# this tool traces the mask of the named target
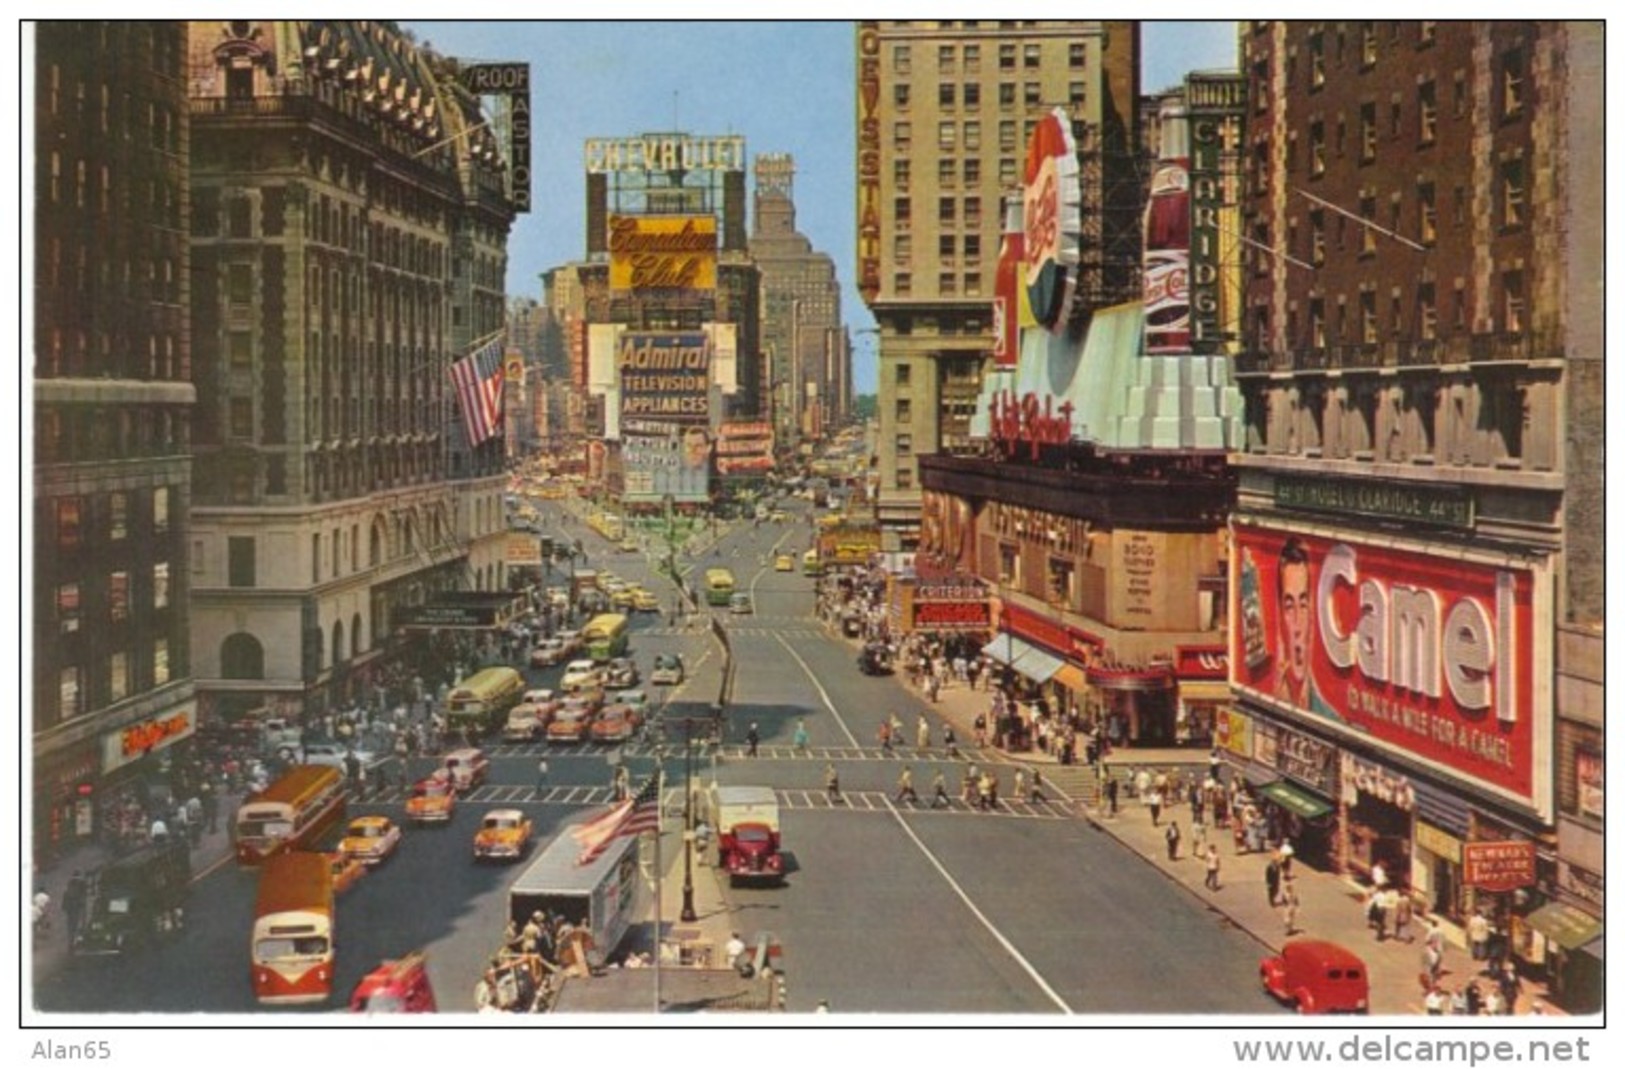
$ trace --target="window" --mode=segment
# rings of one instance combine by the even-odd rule
[[[1429,181],[1418,185],[1418,237],[1420,242],[1426,245],[1434,244],[1437,237],[1437,215],[1435,185]]]
[[[898,468],[897,473],[896,484],[898,489],[912,489],[914,480],[913,471],[908,468]]]
[[[1467,301],[1464,280],[1457,278],[1455,282],[1453,293],[1452,324],[1455,331],[1460,332],[1466,330],[1468,321],[1467,310]]]
[[[1504,53],[1501,58],[1502,75],[1501,79],[1502,105],[1501,112],[1503,119],[1513,119],[1522,114],[1525,93],[1523,52],[1521,48],[1515,48]]]
[[[1323,174],[1326,168],[1326,151],[1324,123],[1320,120],[1316,120],[1310,123],[1309,138],[1309,159],[1311,176],[1319,176]]]
[[[906,121],[894,122],[894,147],[900,151],[907,151],[911,147],[912,131],[911,123]]]
[[[79,631],[80,618],[80,588],[77,582],[58,585],[55,598],[56,612],[60,632],[65,634]]]
[[[896,386],[909,386],[911,383],[911,365],[907,363],[898,363],[895,367],[894,379]]]
[[[971,234],[964,237],[964,254],[967,264],[974,264],[980,260],[981,252],[981,235]]]
[[[1454,187],[1453,196],[1452,221],[1455,226],[1459,227],[1463,225],[1465,221],[1467,201],[1465,187],[1459,185]]]
[[[963,290],[964,296],[982,296],[982,281],[980,272],[968,272],[964,275]]]
[[[1418,47],[1425,47],[1433,44],[1436,40],[1437,20],[1419,20],[1418,25]]]
[[[955,46],[951,45],[938,45],[938,59],[937,63],[939,71],[950,71],[954,69],[956,61]]]
[[[168,561],[154,563],[153,568],[153,609],[160,610],[168,608],[170,599],[169,591],[170,567]]]
[[[1503,330],[1506,334],[1519,334],[1524,330],[1525,303],[1523,271],[1519,270],[1510,270],[1502,273],[1502,295]]]
[[[897,272],[894,276],[894,291],[897,296],[909,296],[912,292],[911,274],[907,272]]]
[[[969,73],[980,71],[980,44],[965,44],[962,55],[964,70]],[[967,95],[966,99],[967,105],[971,103],[971,98]],[[972,86],[966,87],[968,93]]]
[[[904,44],[893,45],[892,56],[893,67],[897,73],[908,73],[911,69],[911,46]]]
[[[906,265],[911,262],[912,250],[912,240],[911,235],[901,234],[893,237],[893,245],[894,260],[900,265]]]
[[[1361,24],[1361,67],[1370,67],[1376,63],[1377,55],[1377,34],[1374,22],[1367,21]]]
[[[1073,561],[1063,557],[1050,557],[1048,561],[1047,578],[1047,590],[1049,599],[1071,605],[1075,597],[1075,577]]]
[[[227,284],[228,300],[234,304],[248,304],[252,298],[252,267],[246,264],[232,264],[228,267]]]
[[[912,416],[911,407],[911,400],[905,398],[896,400],[896,422],[902,424],[911,423]]]
[[[967,121],[964,125],[964,147],[968,150],[974,151],[980,149],[980,121]]]
[[[1023,53],[1023,66],[1028,69],[1035,69],[1040,66],[1041,50],[1039,45],[1035,43],[1024,44]]]
[[[1083,81],[1068,82],[1068,104],[1080,107],[1086,103],[1086,86]]]
[[[128,531],[128,495],[123,492],[114,492],[109,495],[108,501],[109,513],[109,540],[114,541],[120,541],[126,538]]]
[[[169,529],[170,492],[168,487],[158,487],[153,490],[152,497],[152,528],[155,535],[166,534]]]
[[[1068,45],[1068,67],[1075,69],[1083,68],[1086,63],[1086,47],[1084,43],[1075,42]]]
[[[953,188],[957,180],[958,174],[958,161],[952,157],[943,157],[938,159],[938,185],[944,188]]]
[[[83,694],[80,669],[75,666],[62,668],[59,674],[59,716],[63,721],[84,713]]]
[[[1041,102],[1041,88],[1038,82],[1028,82],[1023,84],[1023,95],[1024,103],[1028,108],[1040,106]]]
[[[939,84],[938,91],[938,101],[939,107],[948,108],[954,108],[956,99],[956,88],[954,83],[944,82]]]
[[[999,49],[999,66],[1001,70],[1013,70],[1016,66],[1016,46],[1012,44],[1000,44]]]
[[[1362,225],[1361,230],[1361,255],[1370,255],[1375,253],[1376,247],[1376,230],[1370,225]],[[1375,222],[1376,198],[1370,195],[1365,195],[1360,198],[1360,211],[1361,219],[1370,224]]]
[[[232,439],[251,439],[253,432],[253,411],[251,398],[235,397],[229,401],[229,432]]]
[[[895,159],[894,164],[894,182],[897,186],[907,189],[911,179],[911,161],[907,159]]]
[[[969,227],[979,227],[981,223],[981,197],[967,197],[964,202],[964,224]]]
[[[909,228],[911,221],[911,202],[909,197],[896,197],[894,201],[894,217],[896,226],[900,229],[905,230]]]
[[[248,589],[256,585],[256,540],[252,537],[229,537],[227,541],[228,557],[228,586]]]
[[[81,542],[81,503],[78,497],[59,498],[55,504],[56,532],[56,542],[58,549],[69,549],[78,547]]]
[[[1310,232],[1310,260],[1313,265],[1318,266],[1324,264],[1326,256],[1325,227],[1325,218],[1323,210],[1318,208],[1309,212]]]
[[[956,203],[953,197],[940,197],[939,202],[938,220],[940,224],[950,225],[954,223],[956,215]]]
[[[1502,161],[1500,168],[1501,203],[1502,215],[1501,226],[1505,229],[1513,229],[1522,226],[1524,221],[1525,189],[1523,162],[1520,158]]]
[[[1012,157],[1000,157],[999,164],[999,182],[1004,185],[1009,185],[1014,183],[1017,177],[1016,160]]]
[[[1313,349],[1324,349],[1327,343],[1325,319],[1325,310],[1323,298],[1316,297],[1310,299],[1309,308],[1310,343]]]
[[[167,638],[160,637],[155,640],[153,646],[152,682],[155,687],[167,684],[170,678],[169,647]]]
[[[1326,79],[1324,37],[1323,31],[1317,30],[1308,36],[1310,84],[1311,89],[1317,89],[1325,84]]]
[[[124,571],[115,571],[109,575],[108,594],[109,618],[112,623],[119,623],[127,621],[129,617],[129,573]]]
[[[1016,85],[1012,82],[1004,82],[999,85],[999,104],[1001,108],[1014,107],[1016,100]]]
[[[980,86],[975,83],[967,83],[962,88],[964,106],[968,109],[978,108],[980,103]]]
[[[911,86],[907,83],[896,83],[893,88],[894,94],[894,105],[899,109],[908,109],[910,102],[910,94]]]
[[[1395,338],[1402,336],[1404,327],[1403,318],[1403,308],[1401,292],[1397,287],[1391,293],[1389,319],[1390,317],[1390,335]]]
[[[1017,123],[1012,120],[1004,120],[999,122],[999,147],[1001,152],[1014,152],[1017,147]]]
[[[909,456],[912,454],[912,434],[898,434],[895,439],[896,445],[896,455],[900,457]]]
[[[952,261],[956,254],[956,237],[951,234],[939,235],[939,248],[938,252],[939,258],[945,261]]]
[[[1438,329],[1435,285],[1431,282],[1425,282],[1418,285],[1416,296],[1416,310],[1417,332],[1419,338],[1426,341],[1434,340],[1438,335]]]
[[[938,141],[939,149],[950,150],[955,147],[957,135],[957,124],[952,121],[944,121],[939,123],[939,134]]]
[[[964,180],[967,185],[974,185],[979,183],[981,178],[980,157],[971,157],[964,161],[963,170]]]
[[[109,701],[117,703],[127,697],[130,692],[128,653],[116,652],[109,656]]]
[[[1359,295],[1361,341],[1365,344],[1375,344],[1378,340],[1378,329],[1376,303],[1376,296],[1374,291],[1366,290]]]
[[[1363,103],[1360,109],[1360,162],[1365,163],[1372,162],[1376,157],[1377,135],[1377,115],[1375,103]]]
[[[1436,88],[1433,80],[1429,79],[1421,84],[1418,88],[1419,143],[1423,145],[1432,145],[1437,139],[1437,109]]]

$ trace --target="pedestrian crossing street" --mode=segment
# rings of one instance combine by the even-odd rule
[[[707,740],[695,739],[695,755],[704,761],[714,755],[721,761],[779,761],[802,760],[825,761],[878,761],[921,764],[944,763],[961,765],[985,760],[983,752],[972,748],[961,748],[956,757],[939,747],[922,750],[901,746],[886,750],[880,747],[812,746],[800,749],[787,745],[759,745],[755,757],[751,758],[745,745],[731,743],[719,746]],[[483,748],[491,758],[525,758],[600,757],[612,753],[633,757],[653,756],[654,743],[641,740],[624,744],[601,742],[566,743],[498,743]],[[681,752],[683,742],[681,730],[668,728],[667,753]]]
[[[985,812],[956,796],[941,808],[933,808],[928,792],[917,802],[897,802],[888,791],[843,791],[838,801],[832,801],[822,789],[775,789],[775,795],[783,811],[836,810],[858,814],[913,813],[924,815],[995,817],[1034,819],[1063,819],[1072,815],[1071,807],[1059,798],[1040,801],[1000,799],[993,810]],[[614,790],[608,786],[543,786],[512,784],[486,784],[459,798],[463,805],[555,805],[575,807],[604,806],[614,802]],[[357,803],[371,807],[404,805],[405,793],[393,788],[369,796]],[[661,804],[666,815],[681,817],[683,806],[681,787],[667,790]]]

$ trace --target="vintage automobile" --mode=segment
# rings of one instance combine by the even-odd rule
[[[349,1002],[349,1011],[356,1013],[437,1013],[437,1005],[427,972],[425,956],[420,950],[396,960],[386,960],[364,977],[352,992]]]
[[[452,751],[445,755],[442,765],[458,792],[465,793],[482,784],[489,773],[489,758],[478,748],[466,748]]]
[[[652,685],[678,685],[684,681],[685,673],[683,661],[678,654],[662,654],[656,655],[649,680]]]
[[[565,656],[569,656],[577,652],[582,648],[583,642],[580,630],[566,629],[556,632],[555,637],[564,644]]]
[[[605,707],[593,720],[589,728],[590,736],[594,741],[619,742],[629,740],[642,724],[642,717],[629,706],[618,702]]]
[[[781,524],[787,522],[787,516],[784,511],[775,509],[770,514],[768,518],[770,522]]]
[[[570,654],[561,638],[543,638],[530,652],[529,661],[531,667],[545,667],[559,663]]]
[[[398,846],[401,838],[400,828],[386,816],[368,815],[355,818],[349,824],[339,844],[341,852],[367,865],[375,865],[390,857]]]
[[[621,553],[636,553],[640,548],[638,542],[634,539],[629,537],[621,540],[617,547]]]
[[[728,607],[730,614],[745,615],[753,614],[753,606],[750,595],[746,593],[735,593],[730,597]]]
[[[567,664],[560,686],[567,691],[580,687],[596,685],[601,682],[600,670],[596,663],[589,659],[580,659]]]
[[[330,864],[332,886],[335,894],[340,894],[350,889],[368,870],[364,862],[342,850],[325,852]]]
[[[780,554],[776,556],[774,566],[776,572],[793,572],[795,569],[795,560],[793,556],[789,554]]]
[[[554,700],[557,696],[553,690],[545,688],[533,688],[525,690],[521,698],[521,702],[539,705],[543,705]]]
[[[566,702],[546,728],[546,737],[549,742],[581,742],[587,737],[594,714],[593,706],[575,702]]]
[[[547,707],[527,702],[523,702],[510,709],[507,715],[502,734],[503,740],[511,742],[525,742],[534,740],[543,734],[549,714],[543,711]]]
[[[603,670],[603,685],[609,689],[624,689],[636,686],[639,680],[639,674],[636,664],[630,658],[618,657],[612,659]]]
[[[632,587],[624,586],[613,591],[610,596],[611,607],[618,609],[628,609],[633,607],[635,600],[636,592]]]
[[[882,675],[889,674],[894,670],[890,651],[884,644],[870,643],[865,646],[857,658],[857,664],[861,673],[868,675]]]
[[[115,954],[142,947],[181,930],[191,878],[189,846],[183,836],[164,842],[154,842],[112,862],[95,872],[80,929],[70,933],[72,951],[76,954]]]
[[[448,773],[442,768],[415,783],[405,804],[406,818],[421,826],[430,823],[446,823],[451,820],[456,798],[456,789]]]
[[[532,822],[518,809],[496,809],[486,812],[474,836],[473,855],[475,860],[496,859],[516,860],[522,857],[528,847],[532,833]]]
[[[641,717],[647,718],[650,710],[650,704],[647,694],[643,691],[636,688],[619,692],[616,697],[616,703],[629,707]]]
[[[1260,978],[1265,990],[1277,999],[1294,1004],[1301,1015],[1339,1012],[1366,1013],[1369,1009],[1369,979],[1366,967],[1361,958],[1339,944],[1317,939],[1302,939],[1285,942],[1280,954],[1262,959],[1259,966]]]
[[[658,596],[650,591],[640,589],[634,592],[632,608],[636,611],[657,613],[661,610]]]

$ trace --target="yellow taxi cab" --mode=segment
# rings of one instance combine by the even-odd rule
[[[405,805],[407,818],[420,825],[428,823],[445,823],[451,821],[456,797],[456,789],[444,768],[414,784]]]
[[[342,853],[367,865],[375,865],[388,858],[397,847],[401,838],[401,830],[387,817],[375,815],[354,818],[348,826],[339,845]]]
[[[636,590],[631,587],[623,587],[614,591],[610,597],[611,605],[615,608],[631,608],[635,602]]]
[[[659,597],[649,590],[638,589],[633,592],[633,601],[632,606],[635,611],[644,612],[660,612]]]
[[[595,741],[610,742],[622,742],[628,740],[636,733],[642,722],[642,716],[629,705],[617,703],[605,707],[592,722],[589,729],[591,738]]]
[[[474,836],[473,853],[475,860],[496,859],[518,860],[525,852],[532,836],[532,823],[519,809],[497,809],[486,812]]]
[[[789,554],[778,554],[775,559],[775,570],[779,572],[793,572],[795,569],[795,561],[793,556]]]
[[[341,850],[325,852],[330,865],[332,885],[335,894],[343,893],[352,887],[367,871],[366,865],[361,861]]]

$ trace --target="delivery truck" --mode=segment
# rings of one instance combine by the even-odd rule
[[[643,918],[648,901],[638,863],[638,836],[625,836],[614,839],[598,857],[582,867],[576,864],[582,851],[569,826],[558,834],[509,887],[509,917],[520,930],[539,912],[545,920],[559,915],[578,931],[587,933],[587,961],[593,968],[601,966],[615,950],[632,923]]]
[[[773,789],[761,786],[733,786],[713,785],[708,792],[706,814],[716,833],[718,845],[717,864],[728,875],[731,885],[746,881],[782,883],[784,873],[778,804]]]

